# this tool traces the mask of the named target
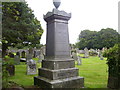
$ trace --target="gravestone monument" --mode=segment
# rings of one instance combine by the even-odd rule
[[[29,48],[28,53],[31,54],[32,58],[34,55],[34,49],[33,48]]]
[[[80,58],[79,53],[77,53],[77,65],[81,65],[82,63],[81,56]]]
[[[42,51],[43,50],[40,50],[40,54],[39,58],[40,60],[44,60],[44,55]]]
[[[36,66],[36,62],[33,60],[31,59],[27,61],[27,75],[32,75],[37,73]]]
[[[28,61],[32,59],[32,54],[29,54],[29,52],[26,56],[26,61]]]
[[[89,57],[89,51],[86,47],[84,50],[85,52],[84,57],[87,58]]]
[[[103,60],[104,59],[102,54],[102,50],[100,53],[100,60]]]
[[[69,38],[68,31],[68,21],[71,17],[71,14],[64,11],[60,11],[57,9],[53,9],[53,11],[52,12],[48,12],[45,16],[44,14],[44,19],[47,23],[47,30],[46,47],[46,51],[45,60],[42,60],[42,68],[39,68],[38,71],[38,76],[34,77],[34,85],[37,85],[41,87],[42,88],[79,88],[84,87],[84,78],[79,76],[78,73],[78,68],[75,68],[75,61],[70,56]]]
[[[19,65],[20,63],[20,57],[17,55],[14,56],[15,65]]]
[[[72,58],[75,60],[77,60],[77,53],[73,52],[72,53]]]
[[[101,52],[99,48],[98,50],[97,54],[98,52],[98,57],[100,57],[100,54]]]

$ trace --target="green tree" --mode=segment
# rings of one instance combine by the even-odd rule
[[[99,41],[99,43],[100,45],[101,43],[100,48],[105,47],[109,48],[112,47],[117,43],[118,43],[118,35],[119,35],[117,31],[116,33],[116,30],[109,28],[105,29],[100,29],[102,30],[98,32],[99,39],[98,37]]]
[[[80,35],[79,36],[79,42],[76,43],[76,46],[80,49],[84,49],[86,46],[89,50],[90,48],[97,49],[95,48],[103,49],[101,48],[105,47],[109,48],[114,46],[114,43],[115,45],[118,41],[118,35],[119,35],[117,31],[116,33],[116,30],[109,28],[105,28],[107,29],[100,29],[102,30],[98,32],[96,31],[85,30],[81,31]]]
[[[40,44],[41,34],[42,36],[43,30],[40,23],[34,15],[33,12],[28,6],[25,2],[3,2],[2,5],[2,13],[3,11],[2,20],[2,42],[3,55],[4,57],[5,52],[9,45],[10,46],[14,46],[12,47],[18,46],[19,49],[21,47],[19,46],[24,46],[30,44],[33,46],[36,46],[36,44]]]

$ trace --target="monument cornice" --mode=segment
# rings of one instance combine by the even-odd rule
[[[48,12],[45,16],[44,14],[44,20],[48,22],[49,21],[55,19],[65,20],[68,21],[71,17],[71,13],[67,13],[64,11],[60,11],[56,9],[52,9],[54,10],[52,12]]]

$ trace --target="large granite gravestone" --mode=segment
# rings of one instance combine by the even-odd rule
[[[52,12],[48,12],[44,17],[44,18],[47,23],[47,29],[46,52],[45,60],[42,60],[42,68],[39,68],[38,71],[38,75],[40,76],[34,77],[34,85],[37,85],[41,87],[42,88],[77,88],[84,87],[84,78],[79,76],[78,73],[78,68],[75,68],[75,61],[70,56],[69,38],[68,31],[68,21],[71,17],[71,14],[66,12],[57,10],[58,9],[53,9],[53,11]]]

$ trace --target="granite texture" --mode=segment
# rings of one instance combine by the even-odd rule
[[[47,23],[47,29],[46,46],[46,51],[45,60],[42,60],[42,68],[38,69],[38,76],[36,77],[34,77],[34,85],[37,85],[46,90],[52,90],[56,88],[83,88],[84,86],[84,79],[83,77],[79,77],[78,72],[79,74],[79,70],[76,68],[75,67],[75,63],[74,58],[73,60],[70,56],[69,36],[68,31],[68,21],[71,17],[71,14],[66,12],[57,10],[58,9],[53,9],[53,11],[52,12],[48,12],[45,16],[44,14],[44,19]]]

